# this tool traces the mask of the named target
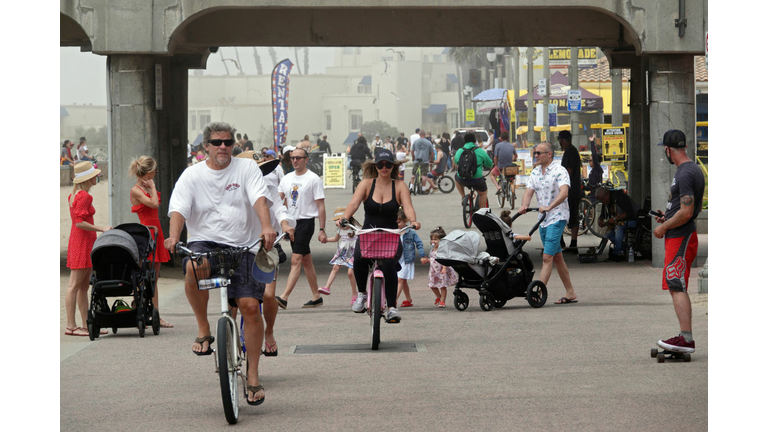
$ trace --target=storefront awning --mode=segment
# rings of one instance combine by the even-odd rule
[[[369,74],[368,76],[364,76],[358,85],[371,85],[371,77]]]
[[[343,143],[344,144],[353,144],[355,141],[357,137],[358,132],[350,132],[348,136]]]
[[[446,109],[447,105],[445,104],[432,104],[427,108],[426,113],[426,114],[431,115],[435,115],[442,114]]]

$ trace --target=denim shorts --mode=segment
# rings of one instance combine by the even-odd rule
[[[561,237],[565,228],[566,220],[560,220],[545,227],[539,227],[540,236],[544,247],[543,253],[549,255],[553,256],[563,251],[560,245]]]
[[[239,298],[256,298],[261,304],[266,284],[257,281],[252,277],[251,272],[254,261],[255,255],[249,252],[242,258],[238,267],[235,271],[235,274],[229,277],[231,283],[227,288],[229,301],[230,305],[235,306],[234,299]],[[188,244],[187,247],[194,252],[206,252],[220,248],[226,248],[231,247],[226,245],[208,241],[196,241]],[[215,276],[221,270],[217,268],[218,262],[211,262],[211,274]],[[187,264],[190,258],[186,257],[182,261],[182,270],[185,275],[186,273]]]

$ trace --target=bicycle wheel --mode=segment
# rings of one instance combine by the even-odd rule
[[[218,361],[218,368],[223,406],[226,418],[229,424],[237,424],[239,411],[239,399],[237,377],[237,359],[236,344],[234,338],[235,331],[231,322],[227,317],[221,317],[218,322],[217,329],[217,348],[216,352]]]
[[[466,196],[462,200],[462,213],[463,221],[465,228],[471,228],[471,222],[472,210],[471,206],[472,198],[471,194]]]
[[[514,183],[510,182],[507,183],[508,189],[508,199],[511,211],[515,209],[515,187]]]
[[[499,206],[502,210],[506,201],[506,194],[505,187],[506,189],[506,184],[505,180],[501,179],[499,180],[500,184],[500,193],[496,195]]]
[[[439,178],[438,183],[438,187],[441,192],[448,194],[453,191],[455,187],[455,183],[454,179],[446,175],[444,175]]]
[[[579,222],[578,231],[578,235],[582,235],[586,233],[589,229],[588,222],[590,222],[590,212],[593,206],[591,202],[587,198],[582,198],[579,202],[578,212]]]
[[[373,278],[373,286],[371,302],[371,315],[370,315],[372,331],[372,339],[371,350],[378,350],[380,339],[381,309],[382,278]]]
[[[590,215],[590,219],[588,227],[589,231],[594,235],[600,238],[605,238],[608,231],[607,225],[600,227],[598,221],[603,211],[603,204],[598,201],[591,205]]]

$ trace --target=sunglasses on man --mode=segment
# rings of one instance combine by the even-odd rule
[[[538,156],[542,154],[547,154],[551,152],[547,151],[543,152],[535,151],[533,154],[536,156]]]
[[[291,156],[290,159],[296,161],[306,158],[305,156]]]
[[[235,140],[230,138],[231,139],[213,139],[209,141],[209,144],[213,145],[214,147],[218,147],[222,145],[223,143],[226,147],[230,147],[234,144]]]

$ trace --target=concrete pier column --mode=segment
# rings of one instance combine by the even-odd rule
[[[670,129],[679,129],[686,134],[689,156],[693,158],[695,154],[695,90],[694,63],[692,55],[656,55],[648,57],[649,86],[650,132],[648,145],[650,157],[652,208],[665,210],[670,187],[676,167],[668,162],[665,156],[663,146],[656,146],[662,139],[664,133]],[[663,267],[664,249],[663,239],[654,238],[652,267]],[[654,221],[652,228],[658,226]]]
[[[650,169],[648,157],[643,157],[643,151],[648,149],[647,134],[643,134],[644,125],[648,120],[648,107],[645,103],[645,76],[642,66],[639,64],[631,69],[630,88],[630,106],[628,158],[628,172],[629,178],[628,193],[641,207],[646,197],[650,196]]]
[[[134,179],[127,174],[131,159],[146,154],[159,160],[158,130],[155,105],[154,57],[145,55],[109,55],[108,60],[109,106],[110,113],[109,176],[109,188],[110,224],[114,226],[128,222],[138,222],[137,216],[131,213],[130,192]]]

